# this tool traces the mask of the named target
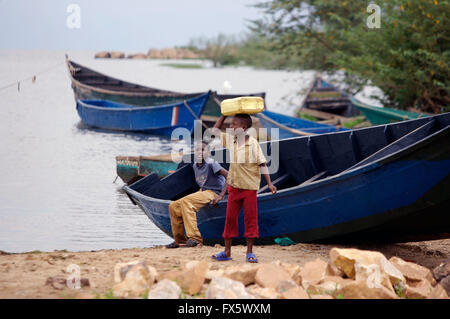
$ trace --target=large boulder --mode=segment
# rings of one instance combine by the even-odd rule
[[[258,269],[255,276],[255,283],[264,288],[272,288],[276,289],[279,283],[284,280],[289,280],[292,278],[283,266],[273,263],[269,263],[267,264],[262,264]]]
[[[428,280],[422,280],[419,282],[415,282],[414,286],[406,285],[406,286],[403,293],[404,293],[404,297],[408,298],[409,299],[423,299],[428,298],[431,294],[433,290],[432,286]]]
[[[284,280],[280,282],[279,282],[276,290],[280,293],[286,292],[287,291],[293,288],[295,288],[299,286],[292,280]]]
[[[433,290],[429,296],[427,297],[430,299],[448,299],[449,297],[445,289],[439,284],[437,284],[433,289]]]
[[[342,287],[336,291],[337,298],[350,299],[397,299],[398,297],[397,295],[387,288],[383,286],[375,287],[369,287],[365,281],[358,280],[352,280],[342,285]]]
[[[284,263],[277,260],[278,261],[273,262],[273,263],[282,267],[285,269],[292,279],[296,284],[301,285],[301,278],[300,273],[302,268],[298,265],[296,264]]]
[[[119,283],[113,286],[114,296],[124,298],[129,298],[142,297],[150,289],[154,282],[155,278],[150,272],[147,267],[140,264],[136,264],[129,269],[126,274],[124,279]]]
[[[150,49],[147,54],[147,58],[155,59],[159,59],[161,58],[161,54],[159,50],[157,49]]]
[[[384,255],[379,252],[354,249],[344,249],[334,248],[330,250],[330,259],[334,266],[343,271],[348,278],[355,279],[356,275],[357,269],[361,270],[361,277],[368,275],[368,272],[372,272],[376,273],[370,278],[378,281],[378,271],[381,275],[381,277],[388,276],[389,280],[393,286],[398,285],[404,286],[406,284],[406,280],[401,272],[397,269],[388,261]],[[383,282],[383,277],[379,279]],[[354,266],[358,263],[358,267]]]
[[[151,290],[149,291],[148,295],[148,299],[179,299],[181,292],[181,288],[173,281],[169,281],[171,280],[164,279],[153,286]]]
[[[207,271],[205,275],[205,282],[209,283],[213,278],[218,277],[223,277],[225,270],[226,269],[219,269],[211,270],[211,269]]]
[[[450,261],[446,261],[448,262],[442,263],[440,265],[433,269],[432,273],[434,277],[437,281],[440,281],[445,278],[449,276],[450,276]]]
[[[448,295],[450,295],[450,259],[445,262],[440,264],[440,265],[433,269],[432,273],[435,280],[439,282],[439,283],[445,290]]]
[[[319,283],[327,274],[328,264],[324,261],[320,259],[316,259],[316,260],[306,263],[301,269],[299,274],[301,278],[301,282],[304,289],[308,290],[308,286]]]
[[[257,299],[279,299],[281,295],[278,293],[276,289],[272,288],[263,288],[257,285],[252,285],[246,288],[247,292]]]
[[[174,269],[174,270],[167,271],[159,274],[157,278],[157,280],[158,282],[163,280],[165,279],[173,281],[176,281],[178,276],[179,276],[184,272],[181,270]]]
[[[117,51],[114,51],[110,52],[110,58],[113,59],[124,59],[125,57],[125,53]]]
[[[136,265],[139,265],[143,267],[146,267],[151,277],[152,277],[155,281],[158,276],[157,270],[154,267],[147,265],[145,261],[141,260],[130,261],[132,262],[122,263],[117,263],[114,268],[114,279],[115,283],[119,283],[123,281],[127,273],[130,269]]]
[[[203,284],[205,281],[207,271],[208,272],[210,265],[205,259],[201,261],[196,261],[186,264],[184,269],[177,274],[176,280],[183,290],[188,294],[193,295],[197,293],[201,290]]]
[[[355,281],[364,281],[369,288],[379,288],[383,287],[395,294],[395,291],[390,279],[389,275],[377,264],[371,264],[367,265],[362,263],[357,262],[354,266],[355,268]],[[399,287],[405,287],[400,282]]]
[[[242,282],[223,277],[214,277],[211,281],[206,291],[206,298],[211,299],[253,299],[252,295],[248,293],[245,287]]]
[[[110,52],[106,51],[103,51],[99,52],[95,54],[95,58],[110,58],[111,56]]]
[[[329,295],[337,298],[337,291],[342,288],[342,286],[350,282],[354,281],[350,279],[345,279],[341,277],[335,276],[326,276],[318,283],[312,284],[308,287],[307,291],[311,298],[315,295]]]
[[[281,293],[281,299],[309,299],[310,297],[307,293],[302,287],[298,286],[287,290]]]
[[[439,282],[440,285],[444,288],[448,295],[449,294],[450,296],[450,276],[448,276],[446,277]]]
[[[437,283],[436,282],[431,271],[427,268],[417,264],[410,262],[405,261],[398,257],[393,257],[388,260],[401,272],[406,279],[408,284],[425,280],[429,281],[433,286]]]
[[[257,272],[259,268],[259,265],[255,265],[245,264],[241,266],[231,266],[226,268],[223,273],[223,276],[228,278],[242,282],[245,286],[249,285],[255,282],[255,277]]]
[[[146,55],[142,53],[138,53],[134,54],[129,54],[127,57],[127,59],[147,59],[147,55]]]
[[[307,293],[302,287],[298,285],[292,280],[284,280],[280,282],[279,283],[277,287],[277,291],[280,295],[280,298],[285,299],[309,299],[309,295]]]

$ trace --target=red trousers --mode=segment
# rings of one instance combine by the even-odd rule
[[[250,190],[240,189],[229,186],[228,189],[228,199],[225,226],[224,231],[222,235],[224,239],[230,239],[234,237],[238,237],[238,219],[240,211],[243,205],[244,213],[244,220],[245,228],[244,237],[249,238],[258,238],[259,236],[257,202],[256,190]]]

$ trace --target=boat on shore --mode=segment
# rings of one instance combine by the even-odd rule
[[[84,124],[92,127],[110,130],[138,132],[143,132],[156,135],[170,136],[175,128],[186,128],[192,133],[194,128],[195,120],[199,120],[210,94],[210,92],[193,98],[172,104],[147,107],[139,107],[109,101],[99,100],[77,100],[76,106],[79,116]]]
[[[116,156],[116,168],[117,174],[126,184],[131,184],[153,172],[157,174],[159,178],[164,177],[176,170],[178,164],[172,160],[171,154],[165,154],[153,156]],[[266,128],[270,135],[270,129],[276,128],[279,129],[278,139],[300,136],[319,134],[330,132],[341,131],[346,129],[301,119],[269,111],[265,111],[255,115],[257,120],[254,124],[255,129]],[[272,138],[269,134],[268,138]]]
[[[75,100],[104,100],[137,106],[157,106],[169,104],[190,99],[205,93],[206,92],[184,93],[159,89],[125,81],[112,77],[91,69],[68,59],[66,54],[66,62],[69,73],[72,88],[74,92]],[[213,117],[220,117],[220,104],[222,100],[241,96],[259,96],[265,99],[265,92],[256,93],[234,94],[219,94],[213,90],[210,95],[204,109],[202,115]]]
[[[422,113],[411,112],[402,110],[384,107],[379,107],[368,105],[357,100],[353,98],[351,100],[358,110],[360,110],[364,115],[371,123],[373,125],[379,125],[401,121],[415,119],[429,116],[429,115]]]
[[[313,80],[300,106],[296,111],[296,115],[301,109],[309,109],[345,117],[353,117],[360,113],[353,103],[350,95],[344,92],[325,80],[320,75],[316,75]]]
[[[297,242],[309,242],[326,241],[349,237],[354,240],[369,237],[388,240],[417,235],[443,236],[450,235],[450,216],[448,212],[450,200],[450,113],[354,130],[291,138],[261,143],[262,149],[267,155],[277,148],[279,153],[278,170],[270,175],[279,192],[272,196],[263,178],[257,195],[258,203],[260,238],[255,242],[271,244],[276,237],[287,236]],[[160,180],[156,174],[151,174],[129,186],[122,187],[132,202],[143,210],[152,222],[166,234],[172,236],[168,207],[171,202],[197,190],[193,172],[191,155],[184,156],[183,163],[175,172]],[[208,205],[197,212],[198,226],[206,244],[223,243],[222,235],[226,214],[227,198],[223,198],[216,208]],[[239,237],[235,242],[244,242],[243,213],[239,221]],[[216,150],[214,158],[224,158],[225,150]],[[228,163],[223,163],[224,168],[228,168]]]

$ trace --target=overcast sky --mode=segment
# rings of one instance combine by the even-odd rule
[[[99,50],[147,51],[150,47],[161,48],[187,44],[190,38],[202,36],[211,37],[221,33],[236,35],[245,31],[249,21],[260,17],[259,10],[248,6],[262,1],[258,0],[130,0],[124,1],[108,0],[0,0],[0,48],[21,49]],[[70,4],[76,4],[80,10],[79,14],[80,28],[76,28],[77,18],[77,11],[67,12]]]

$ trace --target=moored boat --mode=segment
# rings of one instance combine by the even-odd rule
[[[281,139],[299,136],[311,135],[346,130],[342,128],[338,128],[335,126],[302,119],[285,115],[279,113],[268,111],[267,110],[255,115],[257,116],[262,127],[267,128],[270,135],[270,129],[279,129],[278,138]]]
[[[260,234],[259,243],[273,243],[273,239],[280,236],[287,236],[296,242],[308,242],[328,240],[345,237],[356,239],[368,236],[387,239],[419,234],[437,236],[450,234],[450,214],[448,214],[450,178],[450,113],[430,117],[359,129],[311,136],[297,137],[261,143],[263,151],[268,155],[277,150],[279,155],[278,170],[270,175],[279,192],[273,195],[268,191],[263,178],[258,193],[258,205]],[[133,203],[141,207],[153,223],[168,235],[172,236],[168,208],[172,201],[197,190],[190,161],[192,156],[185,156],[183,164],[172,174],[162,179],[152,174],[129,186],[122,187]],[[197,213],[198,226],[206,244],[221,243],[226,213],[227,197],[216,207],[206,206]],[[243,217],[241,213],[239,224],[239,240],[243,240]],[[225,151],[216,150],[214,158],[223,158]],[[227,169],[229,164],[223,163]]]
[[[152,173],[156,173],[159,178],[163,178],[176,170],[178,166],[178,163],[173,161],[171,154],[161,154],[163,155],[147,156],[116,156],[116,168],[117,174],[125,183],[130,184]]]
[[[392,108],[371,106],[352,98],[353,103],[364,115],[371,123],[373,125],[378,125],[396,122],[406,120],[408,120],[430,116],[426,114],[406,111]]]
[[[279,129],[278,134],[279,139],[306,135],[310,135],[347,130],[342,128],[337,128],[334,126],[301,119],[269,111],[265,111],[256,115],[258,122],[254,123],[255,129],[264,128],[268,130],[268,138],[273,138],[270,136],[271,130],[275,128]],[[177,168],[178,164],[172,160],[171,154],[153,156],[116,156],[116,166],[117,174],[126,184],[131,184],[153,172],[154,172],[161,178],[166,176]]]
[[[130,105],[141,106],[155,106],[169,104],[193,98],[205,92],[189,93],[184,93],[166,90],[145,86],[115,78],[94,70],[72,61],[66,56],[66,62],[69,72],[72,88],[74,92],[75,100],[106,100]],[[226,99],[233,98],[239,96],[259,96],[265,99],[265,93],[227,94],[218,94],[212,91],[204,108],[203,115],[216,117],[220,117],[220,102]]]
[[[358,115],[359,112],[353,103],[350,95],[342,91],[330,83],[324,80],[320,75],[316,75],[310,87],[307,92],[303,101],[297,111],[301,110],[303,108],[310,109],[346,117],[352,117]]]
[[[210,94],[210,92],[197,97],[187,100],[172,104],[148,107],[138,107],[131,105],[121,104],[109,101],[99,100],[77,100],[77,111],[83,123],[89,126],[103,129],[112,130],[138,132],[144,132],[157,135],[171,136],[173,130],[177,128],[185,128],[192,132],[194,128],[194,120],[199,120]]]

